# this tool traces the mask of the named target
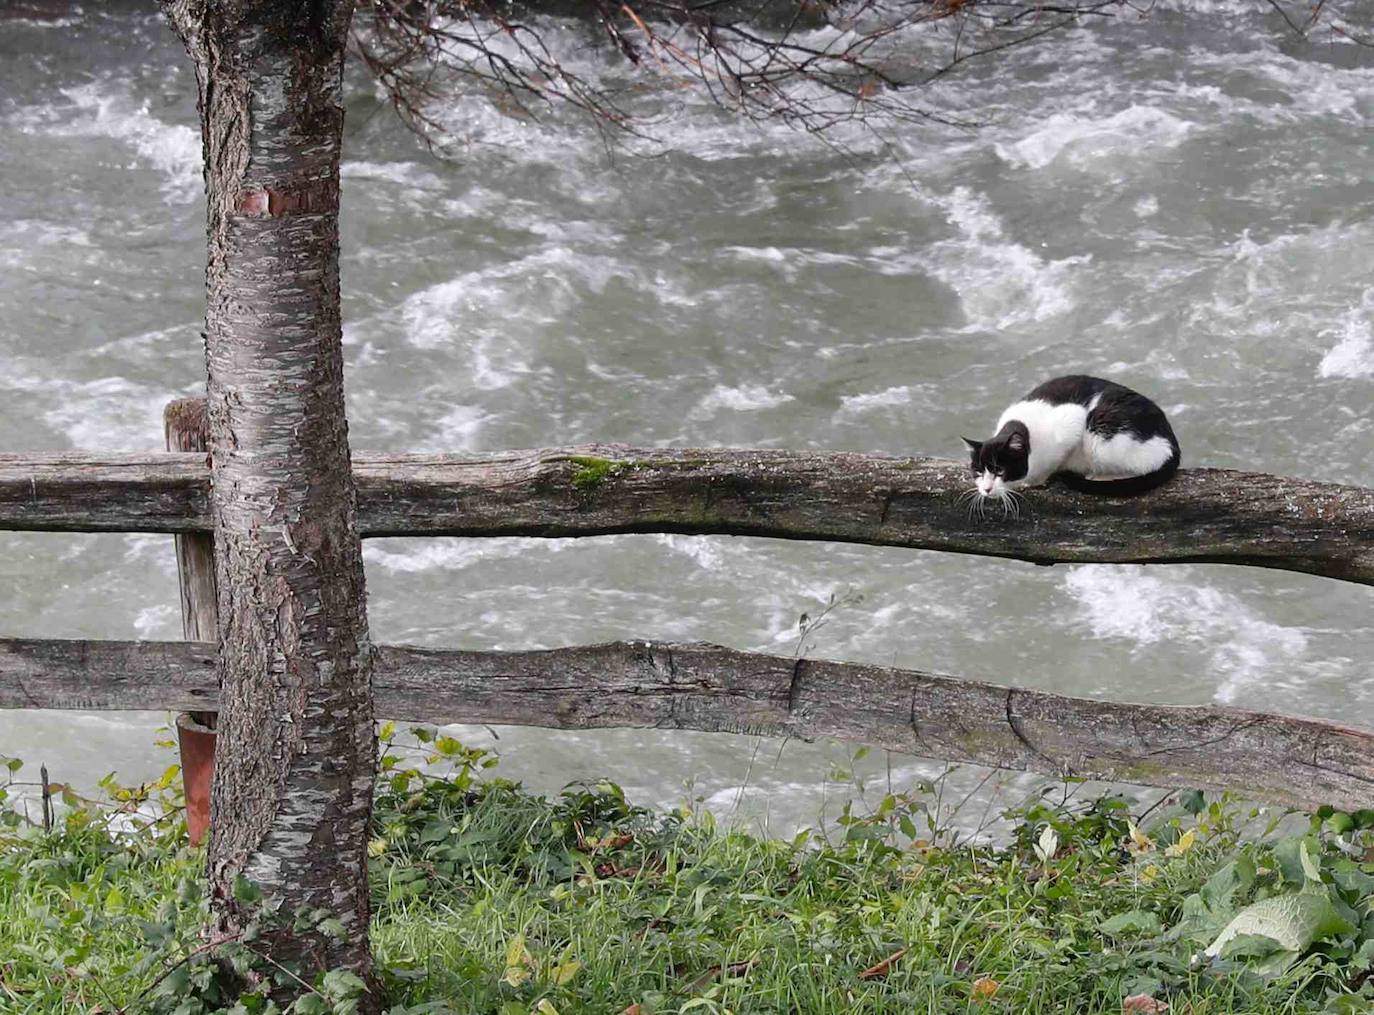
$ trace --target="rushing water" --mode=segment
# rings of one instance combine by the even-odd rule
[[[351,428],[355,448],[452,452],[594,441],[848,449],[960,456],[958,435],[984,433],[1004,405],[1044,377],[1080,369],[1104,373],[1154,395],[1172,416],[1188,464],[1230,466],[1374,486],[1374,150],[1374,53],[1329,34],[1301,43],[1262,2],[1179,3],[1092,25],[946,78],[922,101],[983,125],[972,130],[929,124],[843,132],[836,148],[779,127],[756,129],[668,80],[643,86],[664,154],[614,152],[576,117],[518,120],[474,92],[441,111],[458,139],[448,160],[427,153],[360,79],[350,89],[343,198],[343,271]],[[710,640],[745,649],[794,652],[799,614],[842,600],[811,640],[813,656],[909,666],[1070,693],[1185,703],[1214,702],[1374,722],[1373,605],[1368,589],[1297,575],[1208,566],[1039,568],[1014,562],[877,548],[750,539],[636,536],[589,540],[377,540],[366,545],[372,630],[379,641],[487,648],[545,647],[627,637]],[[0,451],[160,448],[162,404],[202,388],[203,217],[193,79],[180,46],[146,3],[0,3]],[[605,774],[648,803],[681,800],[685,782],[721,812],[770,813],[775,828],[814,819],[841,748],[650,731],[581,734],[499,730],[504,770],[542,787]],[[170,537],[0,534],[0,633],[11,636],[179,638],[180,624]],[[46,762],[56,778],[87,784],[109,770],[137,779],[169,762],[153,742],[163,714],[0,713],[0,752]],[[626,72],[574,25],[543,22],[552,47],[585,74],[608,79]],[[900,786],[939,767],[894,757],[858,766]]]

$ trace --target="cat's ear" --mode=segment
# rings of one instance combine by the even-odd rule
[[[1015,452],[1021,452],[1026,450],[1026,439],[1021,433],[1017,432],[1010,435],[1007,442],[1008,449]]]
[[[982,446],[983,442],[970,439],[962,436],[961,439],[969,451],[974,454],[978,453]]]

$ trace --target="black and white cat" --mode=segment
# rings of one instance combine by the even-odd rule
[[[1154,401],[1118,383],[1083,375],[1071,375],[1044,382],[1001,414],[994,437],[982,442],[963,438],[970,452],[978,497],[1011,504],[1015,490],[1042,485],[1055,475],[1076,490],[1107,495],[1128,495],[1144,492],[1166,482],[1178,468],[1181,450],[1164,412]]]

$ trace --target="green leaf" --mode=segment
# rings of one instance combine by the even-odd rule
[[[1246,854],[1222,867],[1209,878],[1200,891],[1202,901],[1212,914],[1229,914],[1234,911],[1237,897],[1245,895],[1253,887],[1256,876],[1256,868],[1253,860]]]
[[[1342,812],[1336,812],[1326,820],[1325,824],[1328,830],[1335,834],[1339,835],[1347,833],[1355,828],[1356,824],[1354,817],[1348,813]]]
[[[1250,960],[1266,958],[1282,950],[1274,939],[1265,935],[1249,933],[1240,933],[1231,938],[1222,948],[1220,953],[1221,957],[1232,960]]]
[[[1338,857],[1328,865],[1335,884],[1344,891],[1352,892],[1361,897],[1374,895],[1374,874],[1369,873],[1363,866],[1346,857]]]
[[[336,969],[325,972],[322,982],[322,991],[332,1000],[338,1000],[344,998],[358,997],[366,991],[366,984],[361,978],[351,971],[344,969]]]
[[[1221,932],[1206,950],[1207,956],[1218,957],[1228,943],[1239,935],[1259,935],[1273,940],[1283,950],[1303,953],[1316,941],[1355,930],[1354,926],[1340,913],[1325,892],[1303,892],[1271,897],[1244,908]]]
[[[1205,809],[1205,799],[1201,790],[1193,789],[1181,794],[1179,801],[1181,807],[1190,815],[1197,816]]]
[[[347,930],[344,924],[336,917],[331,916],[319,922],[317,929],[323,934],[338,942],[345,942],[348,938]]]
[[[1264,980],[1271,980],[1283,974],[1301,958],[1301,953],[1293,951],[1278,951],[1259,961],[1247,963],[1248,968]]]
[[[452,831],[452,823],[441,818],[427,823],[419,838],[422,844],[431,844],[448,838]]]
[[[250,905],[262,899],[262,892],[256,885],[240,874],[235,879],[233,887],[233,893],[236,900],[246,905]]]
[[[1369,1015],[1370,1012],[1374,1012],[1374,1002],[1367,997],[1355,994],[1350,994],[1332,999],[1324,1011],[1330,1015]]]
[[[1141,910],[1133,910],[1115,916],[1099,924],[1099,931],[1116,938],[1152,936],[1162,933],[1163,928],[1160,919],[1155,913]]]
[[[1309,839],[1304,839],[1299,845],[1299,859],[1307,881],[1320,883],[1322,879],[1319,861],[1314,854],[1316,848]]]
[[[1300,888],[1308,879],[1301,857],[1302,847],[1308,836],[1285,838],[1276,843],[1273,849],[1273,856],[1279,868],[1283,882]]]

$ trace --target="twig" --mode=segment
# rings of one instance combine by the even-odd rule
[[[220,947],[225,944],[238,940],[241,936],[241,932],[207,941],[193,949],[176,962],[166,968],[134,998],[116,1011],[115,1015],[127,1015],[131,1007],[139,1003],[151,993],[157,986],[178,969],[196,957]]]
[[[43,828],[45,833],[51,833],[53,825],[53,812],[51,788],[47,769],[45,764],[40,766]]]

